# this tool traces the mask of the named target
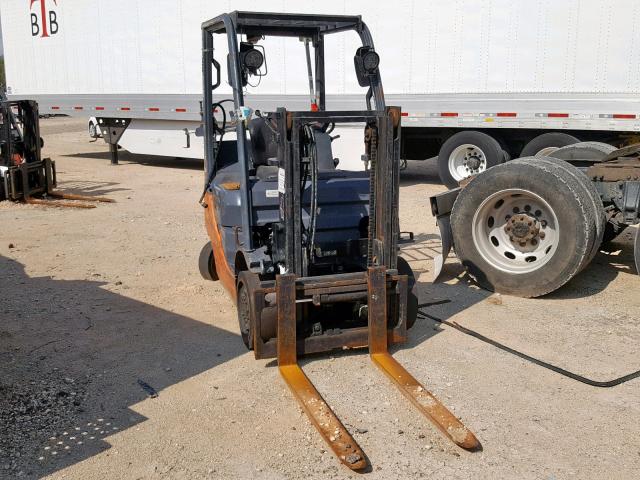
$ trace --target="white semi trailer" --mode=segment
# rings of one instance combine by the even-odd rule
[[[437,156],[442,182],[452,187],[463,178],[511,158],[549,151],[578,141],[597,140],[618,146],[637,140],[640,129],[640,61],[640,3],[636,0],[482,0],[399,0],[395,2],[374,2],[362,0],[289,1],[129,0],[90,2],[79,0],[0,0],[0,10],[6,62],[8,98],[38,100],[41,112],[91,117],[92,129],[98,117],[106,124],[122,126],[111,140],[132,153],[203,158],[202,140],[195,132],[200,123],[201,77],[200,22],[224,11],[241,10],[322,13],[361,14],[373,33],[381,60],[387,101],[403,109],[403,160],[422,160]],[[268,71],[253,102],[268,110],[280,105],[293,109],[310,109],[304,45],[296,39],[264,41]],[[327,106],[346,109],[363,107],[362,92],[349,69],[357,38],[328,39],[326,48],[334,50],[328,57],[339,60],[327,66]],[[269,42],[287,42],[284,54],[270,54]],[[222,41],[214,46],[222,53],[226,47]],[[225,90],[219,89],[215,98],[224,98]],[[301,75],[284,75],[295,68]],[[295,76],[300,81],[284,81]]]

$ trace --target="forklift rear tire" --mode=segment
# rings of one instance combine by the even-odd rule
[[[403,257],[398,257],[397,262],[398,273],[401,275],[408,275],[407,314],[407,329],[410,329],[415,323],[418,313],[418,299],[414,292],[414,289],[416,281],[414,273],[408,262]]]
[[[198,263],[200,272],[202,277],[206,280],[214,281],[218,280],[217,271],[216,273],[214,256],[212,247],[210,242],[207,242],[202,248],[199,257]]]
[[[596,227],[598,213],[584,184],[570,166],[561,166],[542,159],[528,158],[515,160],[493,168],[471,180],[456,199],[451,216],[451,222],[456,254],[476,283],[488,290],[523,297],[538,297],[558,289],[576,275],[587,263],[598,235]]]
[[[449,188],[454,188],[458,186],[460,181],[472,175],[478,174],[505,161],[505,153],[497,140],[483,132],[473,131],[462,131],[453,135],[444,142],[438,154],[438,168],[439,176],[443,184]]]
[[[238,274],[236,293],[237,291],[237,312],[240,332],[242,340],[249,351],[253,350],[254,314],[255,316],[254,307],[251,300],[258,276],[248,271],[243,271]]]

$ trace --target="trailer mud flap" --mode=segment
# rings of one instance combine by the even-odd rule
[[[450,215],[455,201],[461,190],[461,187],[430,197],[431,210],[433,215],[436,219],[440,233],[442,248],[441,253],[434,258],[434,268],[432,281],[436,282],[441,274],[447,258],[453,247],[453,235],[450,220]]]

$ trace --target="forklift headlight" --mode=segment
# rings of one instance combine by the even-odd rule
[[[358,48],[354,57],[354,62],[358,81],[360,86],[368,86],[372,78],[377,74],[380,61],[379,55],[371,47],[366,46]]]
[[[363,59],[363,66],[365,71],[370,74],[374,73],[378,67],[380,62],[380,58],[378,54],[374,51],[370,50],[364,54]]]
[[[256,74],[264,62],[264,56],[258,49],[252,48],[244,51],[240,54],[241,58],[241,62],[244,68],[250,72]]]

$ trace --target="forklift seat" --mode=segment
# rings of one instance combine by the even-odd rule
[[[267,125],[268,120],[262,117],[256,117],[249,122],[250,144],[250,148],[252,161],[255,168],[268,165],[277,166],[277,143],[273,131],[274,127]]]

